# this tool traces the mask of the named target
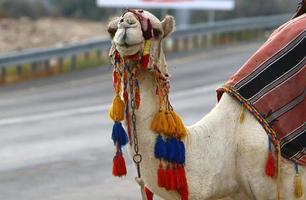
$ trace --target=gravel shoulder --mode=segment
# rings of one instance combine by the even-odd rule
[[[12,19],[8,18],[0,19],[0,53],[23,50],[30,48],[34,48],[65,45],[63,44],[79,42],[94,38],[101,37],[107,37],[106,27],[103,22],[95,21],[77,20],[73,19],[61,18],[41,18],[36,20],[32,20],[28,18]]]

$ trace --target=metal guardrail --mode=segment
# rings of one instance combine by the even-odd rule
[[[206,46],[210,46],[217,43],[220,39],[220,35],[227,40],[238,40],[242,38],[241,33],[250,31],[258,35],[250,37],[258,37],[259,33],[263,33],[265,31],[272,29],[291,18],[289,14],[281,14],[283,15],[261,16],[263,17],[244,18],[222,21],[218,21],[214,23],[193,25],[189,27],[182,28],[178,27],[176,31],[166,42],[166,50],[171,51],[177,51]],[[37,64],[43,65],[45,70],[50,69],[50,60],[57,60],[57,63],[61,69],[63,64],[63,60],[69,58],[70,62],[70,70],[76,69],[76,59],[78,55],[83,54],[88,58],[89,52],[94,52],[99,58],[103,55],[107,55],[107,52],[110,46],[110,41],[107,39],[97,39],[81,43],[64,45],[60,47],[40,48],[0,54],[0,65],[1,73],[0,80],[6,78],[8,67],[15,67],[17,75],[22,75],[22,66],[28,64],[33,72],[37,71]]]

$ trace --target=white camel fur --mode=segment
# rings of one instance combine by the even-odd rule
[[[188,135],[184,140],[186,148],[186,164],[185,166],[189,189],[189,199],[194,200],[216,199],[230,196],[234,199],[246,200],[246,199],[269,200],[274,200],[276,193],[276,181],[266,176],[265,171],[265,164],[268,153],[268,143],[267,134],[259,123],[249,112],[245,112],[245,118],[243,123],[239,123],[239,118],[242,108],[238,101],[227,94],[224,94],[220,101],[212,110],[209,114],[193,125],[188,128]],[[155,194],[167,200],[177,200],[181,197],[175,192],[170,192],[162,188],[158,187],[156,174],[158,167],[159,161],[154,158],[154,147],[156,136],[150,129],[150,124],[154,115],[159,109],[159,100],[155,93],[155,82],[150,72],[144,72],[139,75],[141,98],[141,104],[140,108],[137,112],[137,126],[139,145],[139,151],[143,159],[140,166],[142,177],[146,186]],[[113,39],[113,46],[118,50],[121,55],[130,55],[143,51],[144,43],[144,39],[142,35],[141,26],[134,14],[127,12],[121,17],[110,22],[108,29]],[[174,17],[168,16],[161,22],[149,12],[144,11],[151,21],[153,27],[159,35],[154,43],[158,45],[159,55],[159,67],[164,72],[168,71],[164,55],[160,45],[161,41],[173,31],[174,27]],[[292,163],[282,158],[281,163],[281,199],[288,200],[295,200],[293,182],[295,171]],[[306,181],[306,172],[305,167],[300,167],[300,172],[302,180]],[[129,157],[133,157],[134,153],[133,148],[128,148]],[[306,183],[302,189],[306,192]],[[306,199],[305,195],[299,199]]]

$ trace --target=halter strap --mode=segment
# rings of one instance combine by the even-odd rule
[[[129,12],[133,13],[138,20],[140,22],[144,38],[146,39],[144,40],[148,40],[154,37],[154,33],[152,25],[150,19],[146,16],[145,15],[143,10],[128,9],[123,13],[122,17],[123,16],[128,12]]]

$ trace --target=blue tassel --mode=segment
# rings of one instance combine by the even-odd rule
[[[166,144],[161,135],[159,135],[156,139],[155,147],[154,150],[154,154],[157,159],[161,159],[164,158],[164,160],[167,156],[167,151]]]
[[[178,149],[177,154],[177,163],[182,164],[186,163],[185,162],[185,147],[183,142],[179,140],[177,144],[178,144],[178,148],[176,149]]]
[[[127,135],[123,127],[122,126],[121,122],[115,122],[114,126],[113,124],[112,139],[115,145],[116,145],[117,142],[119,146],[120,147],[126,145],[128,141]]]
[[[167,139],[166,145],[167,149],[167,155],[166,160],[172,162],[176,162],[177,154],[177,148],[178,146],[177,139],[173,138],[169,138],[171,139]]]

